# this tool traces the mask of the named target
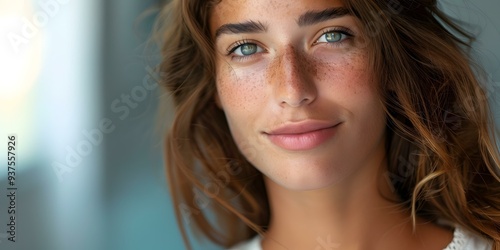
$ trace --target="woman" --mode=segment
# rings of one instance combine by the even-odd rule
[[[467,52],[472,38],[447,18],[436,6],[436,1],[356,0],[286,1],[270,0],[231,0],[213,1],[173,0],[159,18],[164,58],[160,67],[161,83],[175,103],[175,118],[166,140],[167,173],[180,229],[189,248],[186,225],[221,246],[240,249],[500,249],[500,165],[493,124],[485,95]]]

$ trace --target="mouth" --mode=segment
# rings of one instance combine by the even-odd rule
[[[303,151],[312,149],[318,147],[327,141],[335,135],[338,127],[341,123],[336,123],[321,121],[308,120],[301,122],[288,124],[263,133],[271,142],[277,146],[286,150],[297,151]]]

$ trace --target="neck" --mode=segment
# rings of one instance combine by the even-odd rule
[[[406,243],[414,241],[421,241],[421,237],[417,235],[413,231],[410,215],[408,211],[394,202],[397,198],[396,194],[391,191],[389,184],[380,171],[384,172],[387,168],[385,158],[381,157],[373,166],[368,166],[359,170],[359,172],[344,180],[329,187],[317,190],[301,191],[290,190],[278,185],[269,179],[265,179],[271,211],[271,221],[262,245],[266,249],[401,249],[402,241],[393,239],[407,239]],[[446,246],[452,236],[448,234],[440,244]]]

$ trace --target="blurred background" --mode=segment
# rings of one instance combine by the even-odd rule
[[[161,136],[155,129],[159,90],[150,72],[160,59],[146,45],[160,0],[85,0],[0,0],[0,155],[0,249],[87,250],[184,249],[168,192],[163,166]],[[470,24],[478,39],[474,53],[489,74],[488,93],[498,122],[500,86],[500,2],[496,0],[446,0],[441,5],[450,15]],[[6,161],[7,143],[9,135],[16,135],[16,243],[9,241],[7,232],[9,197]],[[195,249],[219,249],[204,242],[195,245]]]

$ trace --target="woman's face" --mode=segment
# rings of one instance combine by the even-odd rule
[[[210,26],[215,43],[217,67],[216,71],[217,101],[225,113],[232,135],[240,150],[250,162],[268,178],[281,186],[295,190],[307,190],[327,187],[353,174],[356,170],[373,165],[373,160],[384,154],[385,113],[368,62],[368,52],[356,19],[345,10],[340,0],[321,0],[314,1],[302,0],[286,1],[272,0],[223,0],[213,8]]]

